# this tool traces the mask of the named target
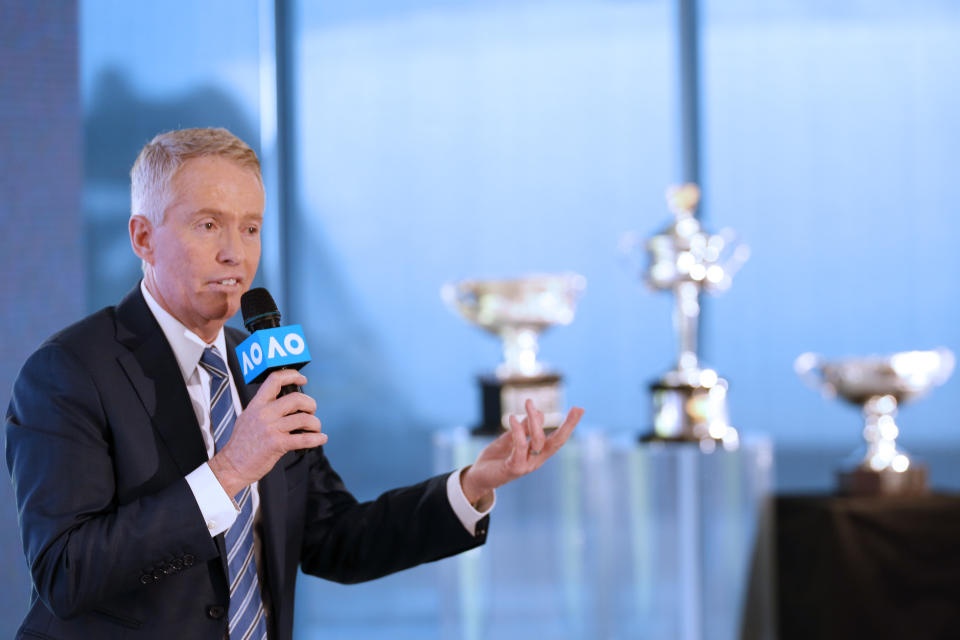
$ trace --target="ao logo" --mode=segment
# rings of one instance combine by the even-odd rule
[[[290,333],[283,338],[284,344],[282,348],[276,337],[270,336],[268,340],[268,360],[280,357],[287,357],[289,352],[289,354],[298,355],[304,352],[305,346],[303,339],[298,335],[294,333]],[[263,359],[263,352],[259,343],[255,343],[251,345],[249,353],[244,353],[242,363],[244,374],[253,369],[256,365],[260,365]]]
[[[300,325],[292,325],[257,331],[235,349],[240,361],[245,382],[258,381],[270,370],[281,367],[291,367],[298,368],[310,361],[310,355],[304,339]]]

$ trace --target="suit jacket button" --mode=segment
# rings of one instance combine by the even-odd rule
[[[158,581],[165,576],[162,570],[158,568],[153,571],[152,575],[153,579]]]
[[[220,619],[224,617],[226,610],[224,606],[218,605],[212,605],[207,608],[207,614],[209,618],[216,619]]]
[[[172,565],[175,570],[180,570],[184,567],[184,563],[182,559],[178,558],[174,560],[173,559]]]
[[[194,556],[190,554],[185,554],[183,557],[183,564],[188,567],[193,565],[195,560]]]
[[[153,577],[149,574],[144,573],[140,577],[140,582],[145,585],[150,583],[153,581]]]

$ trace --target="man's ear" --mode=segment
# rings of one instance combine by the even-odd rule
[[[135,254],[146,263],[153,264],[153,252],[154,228],[150,220],[141,215],[133,215],[129,221],[129,231],[132,248]]]

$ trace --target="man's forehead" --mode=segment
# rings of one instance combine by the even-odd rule
[[[262,197],[264,192],[260,174],[256,171],[235,161],[217,156],[203,156],[186,160],[172,176],[169,184],[170,190],[177,191],[188,189],[211,189],[240,186],[244,188],[255,188],[257,195]]]
[[[208,171],[219,170],[234,170],[248,174],[250,178],[262,184],[261,174],[256,167],[247,165],[236,160],[222,155],[208,154],[209,155],[196,156],[185,159],[171,176],[171,183],[179,178],[183,178]]]
[[[200,213],[237,216],[247,220],[262,221],[265,202],[265,194],[259,174],[254,170],[236,161],[221,156],[210,155],[191,158],[183,162],[172,178],[166,190],[164,212],[177,208],[184,214],[193,216]]]

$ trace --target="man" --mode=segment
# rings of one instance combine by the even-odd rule
[[[258,264],[264,197],[258,160],[249,147],[224,129],[193,129],[160,134],[143,149],[132,170],[130,239],[144,266],[144,279],[115,307],[105,308],[50,338],[28,360],[17,379],[7,417],[7,460],[19,509],[22,541],[33,579],[31,606],[18,638],[291,638],[296,570],[345,583],[367,580],[483,544],[494,489],[537,468],[564,443],[583,413],[575,408],[556,432],[545,436],[542,414],[528,401],[526,414],[463,470],[390,492],[370,503],[358,504],[328,462],[321,447],[326,441],[313,399],[300,392],[277,398],[281,386],[306,384],[306,378],[295,370],[275,371],[257,389],[242,384],[234,349],[245,334],[224,327],[252,282]]]

